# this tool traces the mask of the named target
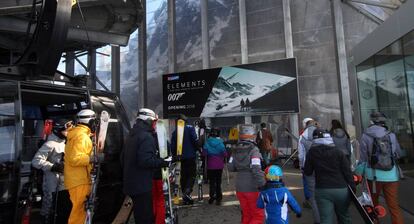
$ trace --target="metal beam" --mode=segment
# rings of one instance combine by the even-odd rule
[[[176,17],[175,0],[168,0],[168,57],[169,73],[174,73],[176,70],[176,21]]]
[[[73,28],[69,28],[67,38],[69,40],[85,42],[89,42],[101,44],[111,44],[125,46],[128,44],[129,39],[129,35],[118,34],[106,32],[91,31],[89,30],[86,36],[86,30]],[[0,20],[0,31],[20,33],[22,34],[25,33],[28,25],[28,22],[24,20],[11,17],[2,17]],[[33,33],[35,27],[33,25],[31,33]]]
[[[75,59],[75,54],[72,50],[72,52],[66,52],[65,61],[66,65],[65,66],[65,73],[69,75],[74,76],[74,72],[75,62],[74,57]]]
[[[210,68],[210,50],[209,41],[208,18],[208,0],[201,0],[201,25],[202,45],[202,59],[203,69],[207,69]]]
[[[91,80],[90,87],[92,89],[96,89],[96,86],[97,80],[99,84],[99,82],[99,81],[96,75],[96,49],[93,49],[88,51],[87,64],[86,70],[89,74],[86,75],[89,75],[90,77],[90,82]],[[107,89],[101,82],[100,84],[104,89],[106,88]],[[78,59],[77,61],[79,62]]]
[[[142,14],[144,15],[140,23],[138,30],[138,70],[139,68],[138,79],[139,90],[138,96],[139,98],[138,103],[139,107],[146,107],[147,105],[147,31],[146,22],[147,24],[146,15],[146,1],[142,1],[144,13]]]
[[[283,3],[283,12],[284,26],[284,30],[286,58],[293,58],[294,56],[293,43],[293,39],[291,23],[290,2],[290,0],[283,0],[282,5]],[[290,128],[292,132],[296,135],[299,135],[299,115],[297,114],[290,114],[289,116],[290,124]],[[296,144],[295,143],[292,138],[292,145]]]
[[[339,87],[338,89],[340,97],[341,114],[342,120],[345,125],[345,128],[349,129],[353,126],[352,111],[350,93],[348,73],[348,67],[345,43],[344,27],[343,22],[342,5],[341,0],[331,0],[331,4],[333,15],[334,25],[335,31],[336,49],[339,80]]]
[[[248,62],[248,47],[247,30],[246,11],[246,7],[245,0],[239,0],[239,15],[240,33],[241,53],[242,64],[247,64]]]
[[[348,5],[356,10],[363,15],[370,19],[374,22],[378,24],[378,25],[384,22],[385,21],[370,12],[365,9],[359,5],[353,2],[349,1],[345,1]]]
[[[119,96],[120,94],[120,47],[118,46],[112,46],[111,49],[111,91]]]
[[[374,6],[386,8],[392,9],[396,9],[400,6],[399,5],[391,3],[380,2],[371,0],[348,0],[350,1],[358,3],[362,3],[362,4]]]

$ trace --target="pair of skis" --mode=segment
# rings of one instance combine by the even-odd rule
[[[167,224],[173,224],[178,223],[177,216],[177,212],[173,205],[171,195],[171,182],[170,177],[171,173],[169,167],[161,169],[162,176],[163,188],[163,192],[165,203],[165,215],[166,213],[165,222]],[[163,120],[157,120],[156,130],[160,155],[160,157],[164,159],[169,156],[167,139],[168,139],[166,128],[166,125]]]
[[[86,211],[86,215],[85,224],[92,224],[92,220],[94,215],[96,202],[96,198],[97,188],[99,180],[100,170],[100,165],[98,157],[98,153],[103,153],[103,150],[106,138],[108,126],[110,118],[110,114],[105,110],[100,113],[99,128],[98,133],[93,136],[93,158],[94,156],[93,166],[91,172],[91,192],[89,195],[85,204]],[[98,137],[95,136],[98,135]]]

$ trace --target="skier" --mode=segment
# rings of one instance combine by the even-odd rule
[[[41,212],[40,212],[43,217],[45,223],[67,223],[71,208],[71,204],[68,192],[64,187],[63,180],[63,172],[64,166],[63,159],[67,132],[72,126],[72,121],[65,119],[55,119],[53,122],[53,126],[52,133],[47,138],[47,140],[39,149],[32,160],[33,167],[43,170],[43,196]]]
[[[265,186],[265,180],[264,173],[261,169],[261,162],[262,158],[260,153],[254,142],[256,132],[253,125],[241,125],[239,132],[239,141],[236,146],[232,150],[232,156],[230,157],[228,167],[230,171],[237,172],[236,183],[236,195],[240,203],[240,206],[242,210],[242,224],[262,224],[264,220],[264,213],[263,209],[257,208],[256,204],[259,194],[259,187]]]
[[[75,224],[84,223],[86,218],[85,203],[88,195],[90,194],[91,188],[90,172],[92,168],[91,164],[94,160],[92,153],[93,145],[91,138],[92,133],[95,133],[96,125],[96,117],[95,112],[89,109],[83,109],[77,113],[77,125],[68,131],[67,140],[65,151],[64,176],[65,176],[64,183],[69,192],[71,203],[72,201],[72,208],[69,219],[69,224]]]
[[[348,189],[348,185],[353,189],[355,189],[355,185],[350,167],[349,161],[341,150],[337,150],[331,137],[328,131],[318,128],[313,133],[313,142],[311,148],[307,154],[304,169],[305,175],[309,176],[314,173],[316,181],[315,188],[315,197],[320,215],[320,224],[329,224],[334,222],[334,214],[336,214],[336,220],[342,224],[349,224],[351,221],[348,208],[350,203],[350,193]]]
[[[198,145],[198,141],[195,129],[192,125],[186,124],[184,128],[183,142],[182,155],[180,159],[181,161],[181,175],[180,184],[183,196],[182,197],[184,204],[193,204],[193,200],[191,196],[196,175],[196,152],[199,150]],[[172,153],[175,157],[177,154],[177,129],[175,129],[172,134],[171,141]],[[179,115],[179,119],[186,121],[187,119],[183,114]]]
[[[154,137],[154,132],[157,118],[157,116],[152,110],[145,108],[139,109],[139,111],[134,125],[127,138],[124,149],[122,153],[121,158],[123,169],[123,190],[125,194],[130,196],[133,202],[134,216],[136,224],[153,224],[154,222],[152,190],[153,188],[153,178],[154,172],[162,167],[168,167],[171,162],[171,157],[164,159],[159,158],[156,154],[156,140]]]
[[[210,135],[203,147],[204,148],[203,152],[204,156],[207,156],[207,170],[209,182],[209,204],[212,204],[216,199],[216,204],[220,205],[222,198],[222,192],[221,185],[222,173],[224,166],[224,159],[227,155],[223,141],[220,137],[220,130],[215,128],[214,127],[211,131]]]
[[[245,107],[247,111],[251,109],[250,102],[248,98],[246,98],[245,105]]]
[[[163,188],[163,184],[161,168],[159,169],[155,169],[154,172],[152,184],[153,185],[152,190],[153,213],[154,215],[154,224],[165,224],[166,209],[165,208],[165,201]],[[158,142],[158,137],[156,133],[154,131],[153,135],[156,145],[156,158],[160,157],[160,150]]]
[[[245,101],[244,103],[243,97],[240,102],[240,111],[244,111],[245,105]]]
[[[402,174],[397,163],[400,153],[400,146],[394,133],[388,130],[386,123],[387,118],[382,112],[375,112],[370,115],[371,124],[364,132],[361,138],[360,151],[361,149],[360,160],[355,172],[360,175],[365,175],[368,180],[369,185],[372,195],[374,206],[378,205],[379,194],[383,191],[383,195],[391,214],[392,223],[399,224],[404,223],[398,202],[398,191],[399,181],[402,176]],[[381,153],[373,153],[374,147],[378,152],[375,142],[379,143],[381,142],[388,147],[382,148]],[[385,165],[389,165],[388,169],[384,169],[385,166],[381,167],[377,165]],[[375,163],[372,161],[378,161]]]
[[[302,172],[302,177],[304,189],[305,200],[303,203],[304,207],[312,208],[314,223],[319,223],[320,220],[319,215],[318,208],[316,204],[314,192],[315,190],[315,179],[314,174],[308,175],[304,174],[303,170],[304,168],[306,156],[312,144],[313,131],[320,125],[314,120],[310,118],[306,118],[302,121],[305,123],[305,129],[299,138],[298,147],[298,153],[299,165]]]
[[[266,128],[266,123],[261,123],[261,128],[257,134],[256,141],[257,144],[260,150],[260,152],[264,160],[264,162],[266,166],[270,163],[271,157],[271,152],[273,149],[273,145],[272,147],[273,140],[271,132]]]
[[[351,155],[351,146],[350,137],[346,130],[341,125],[340,121],[336,120],[332,120],[331,122],[332,126],[330,130],[330,135],[331,135],[335,145],[337,149],[341,150],[346,156],[349,161],[350,161]]]
[[[299,219],[301,216],[301,209],[294,197],[291,193],[284,185],[281,178],[283,177],[283,172],[280,167],[275,165],[270,165],[265,170],[265,175],[267,182],[263,188],[261,192],[257,201],[257,207],[266,209],[266,224],[285,224],[289,223],[288,216],[288,211],[287,204],[293,209]]]

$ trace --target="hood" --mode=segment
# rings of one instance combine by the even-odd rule
[[[224,143],[223,142],[220,138],[214,138],[210,137],[209,139],[208,137],[206,144],[208,144],[209,147],[215,148]]]
[[[366,129],[364,133],[368,134],[370,136],[378,137],[382,137],[386,135],[388,132],[384,127],[376,125],[372,125]]]
[[[335,129],[334,129],[332,134],[333,136],[331,137],[344,138],[342,137],[346,136],[346,134],[344,130],[339,128]]]
[[[72,128],[68,131],[67,138],[68,142],[69,141],[74,138],[84,133],[90,136],[91,132],[89,128],[89,127],[85,126],[87,125],[78,124],[76,127]]]
[[[60,138],[53,133],[52,133],[47,137],[47,141],[53,141],[58,142],[60,143],[65,141],[67,139],[64,139]]]

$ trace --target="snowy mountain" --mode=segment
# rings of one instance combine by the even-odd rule
[[[240,107],[247,102],[246,101],[252,102],[257,99],[296,79],[291,77],[245,69],[234,67],[223,67],[218,77],[208,98],[201,114],[201,117],[207,117],[224,116],[230,113],[238,113],[244,108]]]

